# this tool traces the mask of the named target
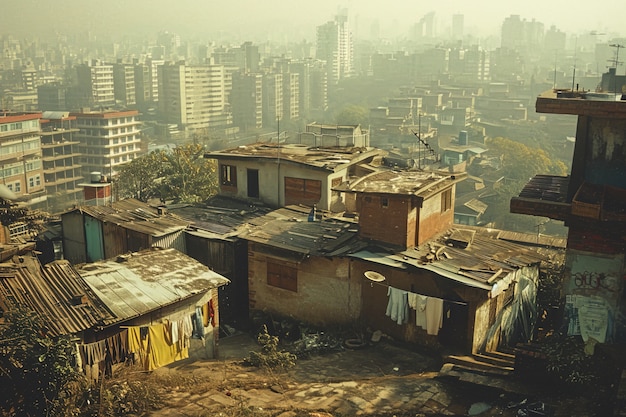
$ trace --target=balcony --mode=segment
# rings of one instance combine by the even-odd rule
[[[523,188],[518,197],[513,197],[510,202],[510,213],[522,214],[546,217],[557,220],[565,220],[569,217],[571,210],[571,203],[567,202],[568,190],[570,177],[543,175],[537,175],[530,180]]]

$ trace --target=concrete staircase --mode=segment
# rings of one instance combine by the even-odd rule
[[[493,376],[504,377],[512,375],[514,371],[515,355],[503,352],[492,351],[470,355],[448,355],[444,357],[444,365],[442,368],[448,375],[452,376],[451,372],[454,373],[459,373],[463,372],[486,376]]]

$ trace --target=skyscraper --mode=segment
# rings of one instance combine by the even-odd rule
[[[347,11],[345,10],[336,16],[334,21],[330,21],[322,25],[317,27],[316,58],[322,60],[326,61],[328,78],[328,84],[336,84],[339,80],[352,75],[354,71],[354,57],[352,33],[351,33],[348,22]]]

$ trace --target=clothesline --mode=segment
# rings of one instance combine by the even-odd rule
[[[466,302],[462,302],[453,300],[445,299],[438,297],[434,297],[423,294],[417,293],[413,291],[403,290],[412,293],[427,297],[435,298],[443,300],[445,302],[461,305],[468,305],[468,303]],[[384,284],[380,282],[370,281],[371,284],[375,284],[380,285],[387,288],[391,287],[393,288],[397,288],[386,284]]]

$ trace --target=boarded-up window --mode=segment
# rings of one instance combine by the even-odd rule
[[[228,165],[220,165],[220,184],[224,186],[233,187],[237,187],[237,183],[236,166]]]
[[[276,287],[292,291],[297,293],[297,268],[288,264],[275,262],[268,260],[266,261],[267,268],[267,284]]]
[[[452,189],[448,189],[448,190],[443,191],[441,195],[441,211],[442,213],[447,211],[451,209],[452,207]]]
[[[285,205],[298,204],[310,205],[318,203],[321,198],[321,189],[322,185],[321,181],[317,180],[306,179],[289,177],[285,177]]]

